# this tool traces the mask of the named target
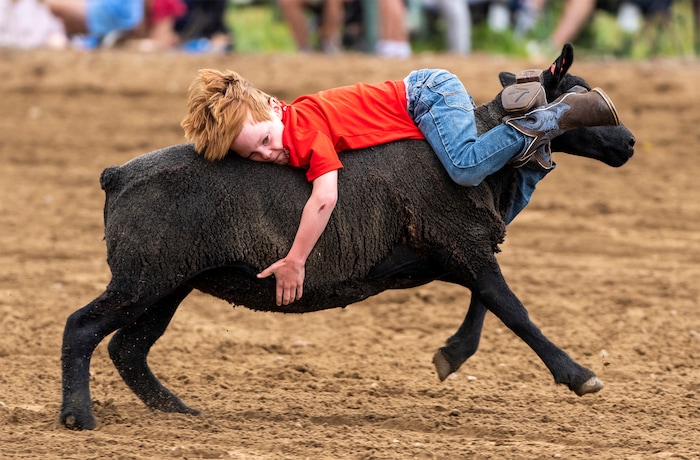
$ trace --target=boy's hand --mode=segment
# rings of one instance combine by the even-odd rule
[[[276,279],[276,305],[288,305],[302,297],[305,274],[305,264],[308,257],[327,224],[337,201],[337,184],[338,170],[332,170],[320,176],[313,181],[312,193],[303,209],[299,226],[292,245],[287,255],[282,259],[274,263],[257,275],[260,279],[274,275]]]
[[[265,278],[274,275],[276,279],[276,303],[278,306],[291,304],[293,301],[301,299],[303,292],[303,286],[305,275],[305,264],[296,262],[284,258],[274,263],[256,276],[259,278]]]

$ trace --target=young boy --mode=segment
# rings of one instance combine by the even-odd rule
[[[566,93],[555,101],[519,117],[512,118],[478,137],[473,100],[457,77],[442,69],[424,69],[411,72],[404,80],[341,87],[299,97],[290,104],[279,101],[253,86],[236,72],[204,69],[193,82],[188,92],[188,114],[182,122],[186,138],[194,142],[195,149],[207,159],[213,161],[223,158],[231,151],[244,158],[307,169],[306,178],[312,184],[312,192],[304,208],[294,241],[287,255],[262,271],[258,277],[276,276],[276,304],[286,305],[302,297],[305,272],[305,262],[326,226],[336,203],[338,170],[343,167],[337,152],[368,147],[402,139],[426,139],[452,179],[462,186],[476,186],[486,177],[509,163],[520,166],[519,183],[520,196],[508,221],[527,204],[536,183],[547,173],[546,169],[530,160],[536,151],[557,136],[571,129],[586,126],[619,125],[617,113],[612,103],[602,90]]]

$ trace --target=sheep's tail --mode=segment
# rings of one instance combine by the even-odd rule
[[[118,174],[119,166],[107,167],[109,168],[104,169],[99,179],[102,190],[106,192],[114,188]]]
[[[112,191],[117,187],[118,187],[119,181],[118,179],[120,175],[118,166],[109,167],[104,169],[99,179],[101,188],[105,191],[105,201],[103,213],[104,213],[104,223],[106,228],[107,219],[109,206],[109,199]]]

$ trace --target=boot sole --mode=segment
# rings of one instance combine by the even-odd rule
[[[618,114],[616,109],[612,101],[606,93],[600,88],[596,87],[591,90],[591,92],[595,92],[599,94],[604,100],[613,116],[614,120],[614,126],[619,126],[620,122]]]

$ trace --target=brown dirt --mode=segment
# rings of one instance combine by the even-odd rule
[[[572,70],[610,93],[622,117],[638,138],[636,158],[620,169],[561,154],[555,156],[560,167],[542,183],[530,207],[510,227],[500,260],[507,279],[543,332],[607,383],[600,393],[580,398],[558,385],[534,353],[492,315],[487,318],[481,348],[454,377],[440,384],[431,365],[432,353],[457,329],[467,309],[469,292],[440,282],[411,290],[388,292],[348,308],[297,316],[253,312],[201,294],[190,295],[149,357],[155,373],[189,404],[204,411],[197,417],[149,411],[125,386],[106,355],[106,341],[98,347],[92,363],[92,393],[100,426],[93,432],[71,432],[58,425],[61,338],[65,317],[97,296],[109,280],[102,238],[103,194],[97,182],[102,169],[151,150],[182,141],[181,121],[187,86],[199,67],[234,68],[267,91],[288,101],[299,94],[342,84],[400,78],[413,67],[448,67],[462,78],[480,103],[498,91],[497,71],[547,66],[548,62],[520,61],[488,56],[461,58],[427,55],[404,61],[385,61],[363,56],[330,58],[287,55],[208,57],[133,54],[128,52],[0,52],[0,151],[0,450],[2,458],[213,458],[264,459],[599,458],[603,459],[696,458],[700,449],[700,231],[700,130],[700,61],[598,62],[579,60]]]

